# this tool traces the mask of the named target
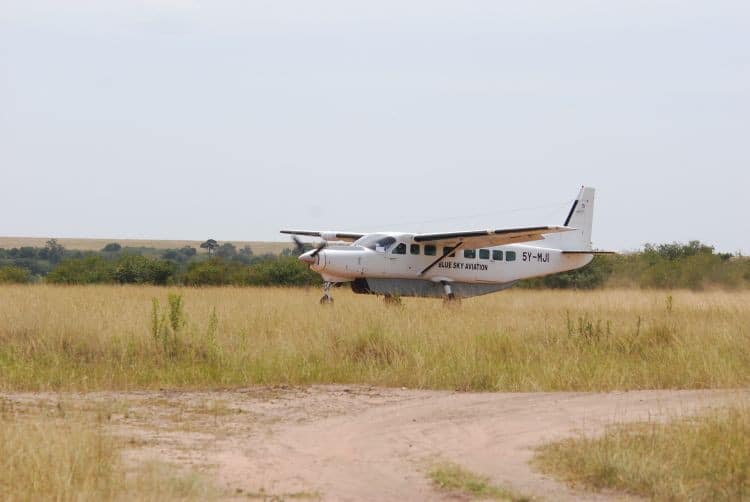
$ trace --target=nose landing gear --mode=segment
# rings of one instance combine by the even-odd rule
[[[331,289],[334,283],[328,281],[324,283],[324,296],[320,300],[320,305],[331,305],[335,302],[330,292]]]

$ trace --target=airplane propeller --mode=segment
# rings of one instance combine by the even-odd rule
[[[310,256],[311,257],[315,257],[321,251],[326,248],[328,244],[327,241],[322,241],[322,242],[318,244],[313,252]]]
[[[306,250],[305,249],[304,244],[296,235],[292,235],[292,239],[295,245],[296,250],[298,254],[299,255],[303,254]]]
[[[327,247],[328,242],[324,240],[319,243],[314,247],[313,252],[301,260],[311,264],[315,262],[315,258],[323,249]],[[292,239],[295,245],[295,247],[300,257],[306,253],[305,245],[296,235],[292,235]]]

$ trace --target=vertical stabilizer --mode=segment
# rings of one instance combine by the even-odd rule
[[[560,249],[576,251],[583,251],[592,250],[592,245],[591,240],[593,219],[595,188],[583,186],[580,190],[566,218],[564,225],[574,228],[577,230],[546,237],[550,245],[554,245]]]

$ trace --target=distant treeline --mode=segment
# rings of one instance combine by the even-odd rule
[[[616,255],[599,255],[587,266],[579,270],[523,281],[522,287],[535,288],[564,288],[591,289],[603,287],[634,287],[660,289],[685,289],[700,290],[713,287],[733,289],[750,287],[750,259],[739,254],[723,253],[716,253],[713,247],[697,241],[692,241],[686,244],[679,243],[663,244],[646,244],[641,251]]]
[[[303,285],[321,284],[320,276],[313,272],[288,249],[278,255],[273,254],[255,255],[249,246],[239,249],[230,243],[210,245],[210,255],[198,254],[197,249],[189,246],[177,249],[134,248],[122,247],[116,243],[107,244],[101,251],[70,251],[65,249],[54,240],[50,240],[44,248],[30,247],[7,249],[0,248],[0,283],[44,282],[54,284],[83,284],[106,283],[168,285],[182,284],[194,286],[211,285]]]
[[[208,240],[209,255],[199,253],[192,247],[162,250],[151,248],[124,248],[116,243],[107,244],[101,251],[69,251],[52,239],[43,247],[0,248],[0,283],[18,283],[41,282],[56,284],[82,284],[107,283],[204,286],[209,285],[277,285],[281,286],[316,285],[321,283],[320,276],[296,259],[296,253],[289,248],[279,255],[270,254],[255,255],[248,246],[238,250],[232,243],[221,244]],[[684,288],[696,290],[713,287],[730,288],[750,288],[750,260],[738,254],[715,253],[714,248],[698,241],[687,243],[647,244],[642,251],[612,256],[597,256],[591,264],[579,270],[523,281],[519,287],[541,288],[591,289],[605,287],[632,287],[673,289]]]

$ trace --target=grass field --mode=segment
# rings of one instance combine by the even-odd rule
[[[221,492],[196,473],[182,471],[171,465],[155,460],[127,466],[122,457],[123,443],[106,432],[103,413],[83,413],[59,404],[54,410],[33,409],[20,411],[0,398],[0,499],[25,501],[46,500],[70,501],[131,500],[159,501],[164,500],[210,500],[218,497]]]
[[[124,247],[164,249],[174,249],[189,246],[196,248],[201,253],[207,252],[199,247],[203,241],[191,240],[157,240],[135,239],[123,239],[57,238],[57,242],[69,250],[92,251],[100,251],[106,244],[115,242]],[[277,254],[287,248],[293,247],[291,242],[237,241],[220,241],[220,243],[230,242],[240,249],[247,245],[251,247],[255,255],[270,253]],[[43,248],[50,237],[0,237],[0,248],[7,249],[27,246]]]
[[[750,407],[739,405],[735,408],[720,410],[697,417],[679,419],[667,424],[655,422],[610,427],[601,437],[580,437],[545,446],[538,452],[536,463],[541,469],[569,482],[595,489],[608,488],[631,493],[657,500],[750,500]]]
[[[314,289],[230,288],[181,289],[138,286],[68,286],[0,286],[0,390],[69,390],[233,387],[254,384],[361,383],[416,388],[523,391],[741,387],[750,383],[750,293],[614,290],[591,292],[514,290],[465,301],[456,308],[435,300],[406,299],[401,307],[386,307],[380,299],[336,289],[336,306],[326,309],[317,303],[320,292]]]

